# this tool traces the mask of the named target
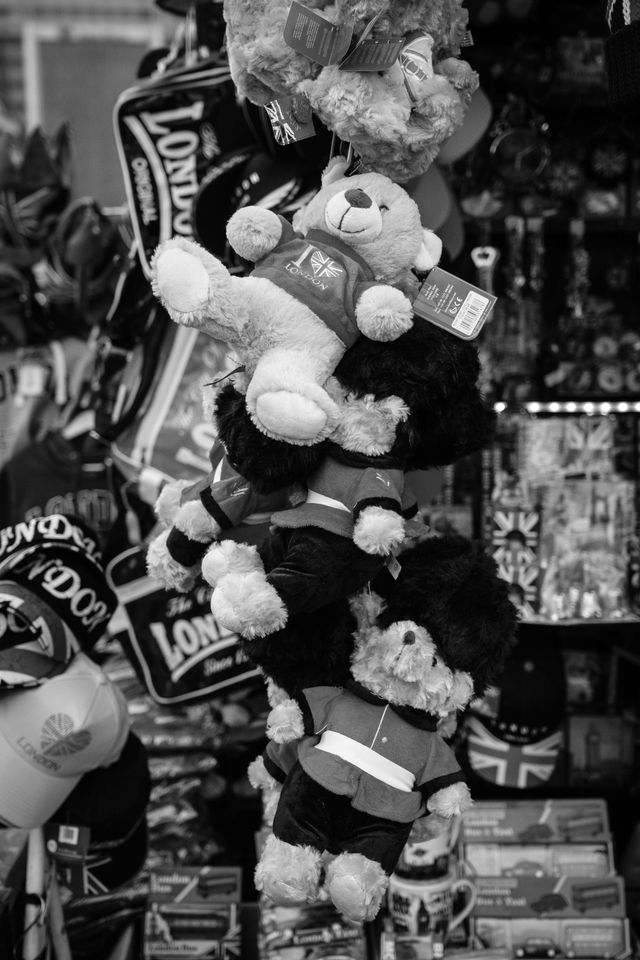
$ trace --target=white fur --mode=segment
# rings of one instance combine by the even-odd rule
[[[394,340],[410,329],[413,323],[413,316],[412,305],[408,298],[399,290],[390,286],[379,286],[365,290],[358,300],[356,312],[356,319],[358,327],[364,335],[370,339],[378,341],[387,341]]]
[[[437,265],[440,260],[442,255],[443,245],[442,241],[432,230],[423,229],[423,242],[414,264],[416,270],[420,272],[427,272]]]
[[[220,625],[249,639],[265,636],[282,628],[287,622],[287,610],[277,592],[261,572],[254,571],[247,574],[228,574],[219,581],[211,599],[211,608],[215,618]]]
[[[174,521],[174,527],[191,539],[203,543],[207,543],[216,537],[220,532],[220,526],[204,507],[201,501],[198,499],[184,502],[176,515]]]
[[[320,853],[311,847],[291,845],[271,834],[267,839],[254,876],[256,889],[263,892],[268,898],[277,904],[287,904],[315,900],[318,891],[322,861]]]
[[[404,538],[404,520],[399,514],[379,506],[375,505],[366,507],[360,513],[354,526],[353,539],[356,545],[366,553],[377,555],[386,555],[401,544]]]
[[[284,689],[278,686],[272,678],[263,673],[265,681],[267,699],[269,706],[273,709],[279,704],[289,699],[288,695]]]
[[[173,589],[184,593],[189,591],[194,585],[199,572],[199,563],[189,568],[184,567],[176,562],[169,553],[166,544],[169,533],[168,529],[151,541],[147,549],[146,560],[147,572],[151,578],[158,581],[167,589]]]
[[[267,718],[266,731],[268,738],[278,743],[284,743],[299,739],[304,735],[304,724],[302,712],[298,704],[292,699],[287,699],[276,705],[270,712]]]
[[[357,247],[362,244],[379,237],[382,231],[382,218],[378,204],[369,197],[372,201],[369,207],[352,206],[347,198],[348,188],[333,195],[327,202],[324,215],[327,232],[347,241]]]
[[[326,871],[325,888],[337,909],[351,921],[360,922],[372,920],[378,913],[387,889],[389,880],[381,865],[359,853],[341,853],[328,864]]]
[[[246,260],[254,262],[262,258],[275,247],[280,239],[282,231],[282,224],[278,216],[271,210],[253,205],[242,208],[234,213],[227,223],[226,234],[231,246],[240,256]]]
[[[247,777],[252,787],[262,792],[263,814],[263,821],[268,826],[272,825],[281,791],[281,787],[277,780],[269,774],[264,764],[263,756],[259,756],[250,763],[247,770]]]
[[[187,326],[205,329],[211,336],[228,341],[235,341],[246,324],[246,315],[235,294],[236,288],[232,277],[224,264],[194,241],[179,236],[161,243],[152,258],[152,290],[174,321]]]
[[[468,787],[466,783],[459,782],[444,788],[438,791],[430,797],[427,803],[427,809],[431,812],[446,818],[450,818],[461,814],[470,808],[472,804],[471,795]]]
[[[340,411],[338,423],[330,438],[344,449],[373,456],[377,456],[388,452],[395,442],[397,425],[407,419],[409,412],[408,407],[400,397],[391,396],[378,401],[373,394],[359,397],[352,393],[337,399]]]
[[[214,588],[222,578],[230,573],[247,573],[254,570],[263,571],[263,566],[255,546],[236,542],[231,540],[223,540],[213,544],[202,559],[202,577]]]
[[[191,481],[185,480],[175,480],[164,485],[154,505],[154,511],[159,520],[166,526],[171,526],[178,511],[180,506],[182,492],[191,485]]]

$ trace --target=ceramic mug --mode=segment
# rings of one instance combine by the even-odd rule
[[[439,933],[445,938],[469,915],[475,904],[477,895],[475,886],[468,878],[457,878],[451,870],[446,876],[434,879],[418,881],[405,879],[394,874],[390,877],[388,896],[389,911],[392,918],[394,929],[398,932],[407,932],[414,935],[430,933]],[[455,895],[462,890],[468,891],[465,905],[455,913],[453,909]]]

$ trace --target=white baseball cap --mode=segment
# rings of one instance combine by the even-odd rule
[[[37,687],[0,694],[0,769],[5,773],[0,779],[0,821],[10,826],[29,828],[43,825],[66,799],[84,774],[99,767],[107,767],[118,760],[129,733],[129,722],[125,699],[98,666],[82,653],[77,653],[64,673],[50,678]]]

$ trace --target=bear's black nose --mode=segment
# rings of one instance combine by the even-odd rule
[[[345,198],[351,207],[366,208],[372,206],[372,200],[360,187],[355,189],[348,189],[345,193]]]
[[[409,630],[404,634],[403,641],[404,644],[411,645],[416,642],[416,636],[413,630]]]

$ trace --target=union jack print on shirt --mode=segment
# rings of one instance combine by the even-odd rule
[[[554,770],[562,738],[561,731],[557,731],[544,739],[534,743],[520,745],[508,743],[496,737],[476,718],[471,717],[468,721],[468,757],[472,768],[486,779],[500,786],[510,786],[522,789],[535,787],[549,780]]]
[[[343,274],[343,268],[330,257],[317,249],[315,249],[311,255],[311,265],[314,275],[318,277],[327,277],[334,278]]]

